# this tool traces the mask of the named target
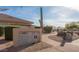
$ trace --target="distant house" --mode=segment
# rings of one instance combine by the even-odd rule
[[[28,21],[14,17],[6,14],[0,14],[0,27],[4,27],[5,29],[5,40],[13,40],[13,42],[15,46],[24,45],[28,45],[39,42],[41,38],[41,30],[40,29],[36,29],[32,26],[33,22],[29,21]]]

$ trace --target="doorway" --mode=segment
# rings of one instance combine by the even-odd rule
[[[13,39],[13,27],[6,27],[4,28],[5,34],[5,40],[10,41],[14,40]]]

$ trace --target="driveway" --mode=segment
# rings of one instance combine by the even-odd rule
[[[79,39],[76,40],[71,43],[66,43],[64,47],[62,47],[60,46],[61,42],[58,42],[54,40],[49,39],[49,37],[50,35],[54,35],[52,32],[51,34],[43,34],[42,37],[42,41],[47,43],[48,44],[52,45],[52,47],[47,49],[40,50],[40,51],[45,52],[59,52],[57,51],[62,52],[79,52]],[[56,38],[56,39],[60,39],[58,38]],[[55,39],[55,38],[54,38],[54,39]]]

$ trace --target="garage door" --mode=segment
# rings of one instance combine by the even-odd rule
[[[24,45],[24,44],[28,45],[29,43],[29,32],[23,32],[19,34],[19,38],[18,41],[20,45]]]

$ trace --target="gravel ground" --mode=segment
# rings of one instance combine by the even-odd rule
[[[63,38],[62,40],[62,37],[55,35],[49,35],[48,38],[58,42],[62,42]],[[79,36],[76,34],[74,34],[73,37],[73,41],[79,39]]]
[[[35,44],[29,47],[22,50],[20,51],[22,52],[26,52],[24,51],[29,52],[34,52],[45,49],[52,47],[52,45],[50,45],[44,42],[40,42],[40,43]]]
[[[14,47],[13,44],[13,42],[12,41],[8,41],[2,40],[0,38],[0,52],[69,52],[67,51],[72,52],[78,52],[79,50],[79,40],[75,40],[71,43],[64,44],[66,45],[63,47],[60,46],[60,41],[61,43],[62,39],[61,37],[57,37],[56,34],[50,33],[52,34],[43,34],[42,37],[42,42],[41,42],[34,44],[31,45],[27,47],[25,46]],[[75,35],[74,39],[76,37]]]
[[[11,42],[5,43],[3,44],[5,45],[1,44],[0,47],[1,48],[0,52],[32,52],[44,49],[51,47],[52,47],[52,46],[44,42],[41,42],[28,46],[29,47],[25,46],[14,47],[12,41]]]
[[[66,43],[64,47],[61,47],[60,45],[61,43],[57,41],[55,41],[60,39],[57,37],[55,37],[55,35],[53,33],[47,34],[42,35],[42,41],[47,43],[53,46],[50,48],[44,49],[39,51],[42,52],[79,52],[79,39],[72,41],[72,43]],[[53,36],[54,35],[54,39],[56,40],[53,40],[53,38],[51,39],[50,40],[49,36]],[[56,38],[58,39],[55,39]]]
[[[44,42],[40,42],[35,44],[33,44],[27,47],[28,46],[24,46],[14,47],[13,45],[13,41],[8,41],[4,40],[4,37],[0,37],[0,52],[33,52],[37,51],[48,48],[52,47],[52,46]]]

